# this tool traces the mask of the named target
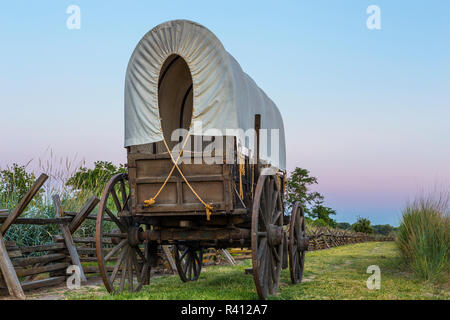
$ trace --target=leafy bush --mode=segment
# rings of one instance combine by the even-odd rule
[[[369,219],[358,217],[357,222],[354,223],[351,227],[352,230],[356,232],[360,232],[369,234],[373,233],[373,230],[371,226],[370,225],[371,223]]]
[[[100,197],[104,187],[109,180],[115,175],[119,173],[125,173],[127,172],[126,168],[122,164],[117,167],[110,162],[102,161],[98,161],[94,163],[94,169],[89,169],[85,167],[80,167],[67,181],[66,185],[71,187],[76,190],[80,193],[88,193],[95,196]]]
[[[336,226],[336,228],[344,230],[350,230],[351,228],[351,224],[346,222],[338,222]]]
[[[35,175],[31,172],[27,172],[27,165],[21,166],[15,163],[12,166],[0,171],[0,209],[6,209],[13,210],[19,202],[33,185],[36,179]],[[58,227],[54,225],[21,225],[13,224],[4,236],[6,240],[13,240],[20,246],[30,246],[50,242],[52,239],[52,235],[56,234]],[[35,218],[50,218],[55,216],[54,208],[47,200],[44,195],[42,188],[35,196],[28,206],[22,217]]]
[[[28,166],[20,166],[15,163],[12,166],[0,171],[0,208],[8,209],[12,210],[15,206],[29,190],[35,181],[37,179],[33,173],[27,172],[26,167]],[[43,192],[42,189],[36,196],[33,200],[31,206],[37,202],[42,201],[41,196]]]
[[[373,231],[375,234],[388,235],[394,235],[396,231],[397,228],[394,227],[388,224],[384,224],[386,225],[376,225],[372,226],[373,230]]]
[[[336,221],[331,218],[330,215],[336,215],[336,211],[328,207],[319,204],[315,206],[314,206],[311,211],[310,216],[316,219],[316,221],[315,219],[317,225],[325,226],[329,226],[335,228],[337,224]]]
[[[114,174],[127,172],[123,165],[117,167],[109,162],[96,162],[95,167],[91,169],[81,166],[75,172],[71,169],[72,165],[69,161],[57,161],[53,157],[46,163],[46,167],[39,166],[49,177],[45,185],[35,196],[21,216],[29,218],[55,218],[55,211],[52,200],[52,195],[56,194],[60,196],[64,211],[78,211],[92,195],[100,196],[105,185]],[[13,210],[35,182],[36,178],[34,174],[27,169],[27,165],[23,166],[14,163],[12,166],[0,171],[0,209],[6,209]],[[5,236],[5,240],[13,240],[20,246],[29,246],[51,242],[53,235],[60,234],[59,227],[55,225],[22,225],[12,224]],[[95,220],[86,220],[77,232],[77,236],[95,236]]]
[[[431,280],[439,277],[443,272],[449,268],[449,247],[450,243],[449,206],[449,194],[436,198],[432,196],[420,197],[413,202],[407,205],[402,214],[402,220],[397,235],[397,243],[404,261],[418,276],[427,280]]]

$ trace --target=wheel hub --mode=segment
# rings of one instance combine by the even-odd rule
[[[301,251],[307,251],[309,246],[309,239],[310,238],[306,237],[300,240],[298,244]]]
[[[267,232],[268,241],[271,246],[276,246],[280,245],[283,241],[283,230],[282,226],[278,226],[273,224],[269,224],[269,226]]]
[[[143,233],[143,229],[139,227],[130,227],[128,230],[128,240],[130,245],[132,246],[136,246],[140,244],[141,242],[139,235],[142,231]]]
[[[120,229],[114,229],[110,232],[113,234],[118,234],[118,236],[117,237],[113,236],[111,236],[111,240],[112,244],[117,245],[121,240],[120,236],[121,232]]]

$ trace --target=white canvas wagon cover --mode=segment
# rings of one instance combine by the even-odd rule
[[[162,68],[168,58],[176,54],[183,58],[189,69],[192,80],[192,122],[201,120],[203,133],[209,129],[219,129],[224,136],[227,129],[241,129],[246,130],[254,128],[256,114],[261,114],[261,128],[279,130],[279,145],[278,156],[272,156],[270,130],[267,141],[268,156],[260,155],[262,160],[268,161],[281,170],[286,170],[285,138],[283,122],[279,111],[273,102],[241,68],[237,61],[226,51],[222,44],[210,30],[194,22],[183,20],[174,20],[160,24],[148,32],[139,42],[130,59],[126,73],[125,90],[125,147],[163,141],[163,134],[161,128],[158,100],[159,81]],[[254,146],[238,136],[238,143],[253,152]]]

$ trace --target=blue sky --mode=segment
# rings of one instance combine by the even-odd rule
[[[242,67],[277,104],[284,118],[287,140],[288,170],[298,166],[309,169],[319,180],[318,190],[325,194],[326,204],[337,210],[337,220],[353,222],[358,215],[369,218],[375,223],[397,224],[403,204],[421,190],[450,183],[450,1],[379,1],[349,0],[345,1],[96,1],[17,1],[1,4],[0,17],[0,137],[0,168],[14,162],[23,163],[48,158],[49,148],[56,156],[87,160],[88,165],[96,160],[126,161],[123,146],[123,90],[126,65],[137,42],[151,28],[164,21],[182,18],[196,21],[212,30]],[[66,29],[66,8],[73,3],[81,8],[81,30]],[[367,30],[366,25],[366,7],[377,4],[381,10],[381,30]]]

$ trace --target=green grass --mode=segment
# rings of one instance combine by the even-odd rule
[[[304,282],[296,285],[291,285],[288,270],[283,270],[278,294],[269,299],[423,299],[449,299],[448,282],[434,283],[424,282],[416,278],[413,273],[409,273],[403,270],[400,256],[395,244],[391,242],[369,242],[307,253],[305,265]],[[68,292],[65,298],[70,299],[195,299],[203,300],[212,299],[257,299],[252,276],[244,274],[244,269],[250,267],[251,263],[247,260],[234,267],[230,266],[213,266],[205,268],[197,282],[187,283],[182,283],[177,276],[163,276],[152,278],[150,286],[144,287],[141,292],[132,294],[126,293],[119,295],[108,295],[102,286]],[[378,265],[381,270],[381,290],[369,290],[366,286],[366,281],[369,276],[366,271],[369,265]]]

